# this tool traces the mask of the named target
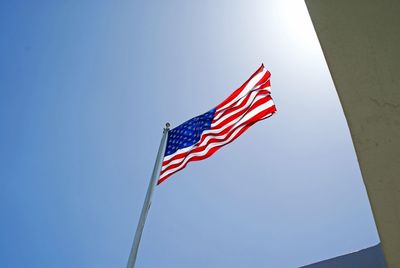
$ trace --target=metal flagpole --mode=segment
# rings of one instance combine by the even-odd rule
[[[166,145],[166,141],[170,125],[171,124],[167,123],[163,131],[163,135],[160,144],[155,164],[153,170],[151,178],[146,195],[142,209],[139,222],[136,231],[128,262],[127,268],[134,268],[142,233],[148,212],[151,205],[151,199],[153,194],[154,188],[159,177],[163,156],[165,152]]]

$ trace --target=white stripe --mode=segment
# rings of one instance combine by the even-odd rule
[[[263,70],[252,78],[243,89],[238,96],[237,96],[232,100],[219,109],[220,110],[224,109],[229,106],[236,101],[241,98],[245,95],[251,90],[253,89],[256,84],[257,84],[267,71],[264,67]]]
[[[236,138],[236,136],[238,132],[239,131],[244,127],[247,125],[243,125],[234,130],[238,130],[236,133],[232,134],[232,135],[229,139],[224,142],[214,143],[209,144],[206,149],[200,152],[192,154],[190,154],[181,158],[187,157],[182,163],[182,164],[175,168],[168,171],[160,177],[160,180],[172,173],[180,170],[184,164],[188,162],[189,160],[195,156],[201,156],[207,154],[209,150],[217,146],[223,145],[230,142],[232,139]],[[271,115],[274,113],[270,113],[268,114],[259,120],[272,116]]]
[[[165,172],[160,178],[161,181],[162,179],[162,178],[172,173],[177,170],[178,170],[184,165],[192,158],[196,156],[203,156],[208,153],[209,150],[217,146],[220,146],[225,144],[232,140],[235,136],[245,125],[244,125],[235,129],[235,130],[232,135],[227,140],[220,142],[212,143],[207,146],[206,149],[196,153],[190,154],[187,157],[178,167],[172,169]]]
[[[187,147],[180,149],[179,149],[174,153],[170,155],[164,157],[163,162],[166,161],[167,161],[172,158],[176,155],[183,153],[185,153],[193,149],[196,145],[197,144],[193,144],[192,146]],[[201,134],[203,135],[206,131],[205,131]]]
[[[239,113],[247,109],[253,104],[260,99],[264,98],[268,95],[257,95],[258,92],[261,92],[257,90],[250,92],[250,97],[247,101],[245,105],[241,108],[232,112],[229,112],[227,113],[221,118],[220,119],[216,118],[212,124],[212,126],[215,126],[222,122],[226,119],[234,114]],[[240,106],[238,105],[240,104],[233,106],[231,107],[233,108]],[[228,111],[230,110],[225,110]]]
[[[244,124],[245,122],[258,114],[263,111],[274,105],[272,100],[271,100],[267,102],[263,104],[262,104],[247,114],[243,117],[236,121],[236,125]],[[207,144],[207,142],[211,139],[215,139],[222,140],[232,133],[232,130],[223,135],[217,136],[211,136],[207,135],[211,131],[204,131],[200,138],[200,141],[206,134],[207,136],[206,137],[200,144],[196,144],[190,147],[190,148],[203,146]],[[166,165],[162,167],[162,171],[166,170],[169,166],[176,164],[182,161],[182,158],[186,157],[189,155],[185,155],[181,157],[172,161]],[[242,126],[238,127],[240,128],[234,128],[233,131],[237,131],[236,130],[241,128]],[[207,150],[208,146],[211,146],[209,145],[203,150]],[[212,144],[217,143],[219,142],[213,142]],[[183,148],[185,149],[189,148],[188,146],[187,148]],[[177,153],[173,154],[176,155]],[[194,153],[197,154],[199,153]]]
[[[212,129],[212,128],[219,124],[223,119],[218,120],[212,123],[211,125],[211,129],[203,131],[202,135],[218,133],[231,126],[238,122],[240,119],[240,117],[236,118],[238,119],[233,120],[230,122],[217,129]],[[176,152],[170,155],[166,156],[165,156],[163,161],[167,161],[172,158],[176,155],[183,153],[185,153],[193,149],[196,145],[195,143],[194,145],[177,150]],[[249,105],[247,104],[245,105],[248,105],[243,108],[245,108]],[[262,97],[266,97],[264,94]],[[232,113],[228,115],[232,115],[234,113]],[[238,111],[237,111],[235,112],[240,112]]]
[[[215,139],[222,140],[232,133],[232,131],[229,131],[223,135],[217,136],[210,136],[206,135],[209,133],[204,133],[207,131],[204,131],[200,138],[200,140],[204,137],[202,136],[206,136],[206,138],[200,143],[195,144],[195,148],[196,147],[204,146],[210,139]],[[162,170],[160,171],[163,171],[169,167],[170,166],[178,163],[182,161],[182,158],[186,157],[188,155],[185,155],[181,157],[172,161],[166,165],[162,167]],[[207,146],[206,148],[203,150],[206,150]]]
[[[267,89],[252,89],[249,93],[245,95],[234,104],[230,107],[226,107],[225,109],[219,109],[214,113],[218,114],[213,119],[214,121],[219,119],[224,113],[227,110],[241,105],[244,100],[245,100],[247,95],[249,94],[253,94],[253,92],[257,92],[265,90],[269,92],[269,90]]]
[[[272,100],[270,100],[263,104],[262,104],[250,112],[246,114],[242,117],[239,117],[239,120],[236,121],[235,125],[239,125],[244,123],[248,120],[255,116],[259,113],[268,108],[273,105],[273,104]],[[221,136],[209,136],[209,135],[197,146],[204,146],[210,139],[222,137],[224,138],[231,132],[227,132],[225,135]]]
[[[269,81],[270,81],[270,78],[267,79],[267,80],[256,87],[255,88],[255,89],[259,89]],[[266,89],[269,88],[270,90],[270,86],[262,89]]]
[[[253,94],[256,90],[252,89],[254,90],[249,91],[249,93],[245,95],[235,103],[233,104],[229,107],[223,108],[225,109],[220,109],[216,110],[217,116],[214,117],[214,121],[219,119],[224,113],[226,111],[229,109],[239,106],[245,100],[247,95],[249,94]]]
[[[213,130],[208,133],[216,133],[220,132],[228,127],[232,126],[233,125],[238,123],[238,122],[243,118],[239,116],[239,117],[226,124],[219,128],[211,129]],[[211,128],[212,128],[218,125],[221,121],[222,120],[218,120],[218,121],[212,123]],[[272,99],[265,104],[272,102],[272,107],[273,103]]]
[[[262,104],[253,110],[249,113],[248,113],[243,117],[241,121],[245,122],[245,121],[249,120],[253,117],[257,115],[259,113],[265,110],[266,110],[274,105],[274,103],[272,99],[268,101],[267,102]]]

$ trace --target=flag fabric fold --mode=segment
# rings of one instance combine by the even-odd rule
[[[226,99],[214,108],[207,112],[191,119],[169,131],[168,136],[165,153],[158,182],[159,184],[175,173],[185,168],[188,163],[192,161],[198,161],[209,157],[223,146],[233,141],[255,123],[271,116],[277,111],[274,103],[270,94],[270,73],[262,64],[258,70],[240,87],[236,90]]]

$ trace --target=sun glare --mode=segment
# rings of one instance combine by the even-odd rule
[[[313,45],[314,46],[318,44],[317,38],[310,18],[305,4],[303,0],[288,0],[284,1],[279,1],[278,10],[280,14],[282,23],[284,26],[289,36],[294,39],[293,41],[305,49],[314,49]]]

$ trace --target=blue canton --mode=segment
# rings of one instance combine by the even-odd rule
[[[167,145],[165,153],[165,156],[171,155],[177,151],[177,150],[191,146],[198,142],[204,130],[207,130],[211,128],[211,123],[214,117],[216,109],[215,108],[201,115],[193,118],[180,125],[173,129],[169,131],[168,136]]]

